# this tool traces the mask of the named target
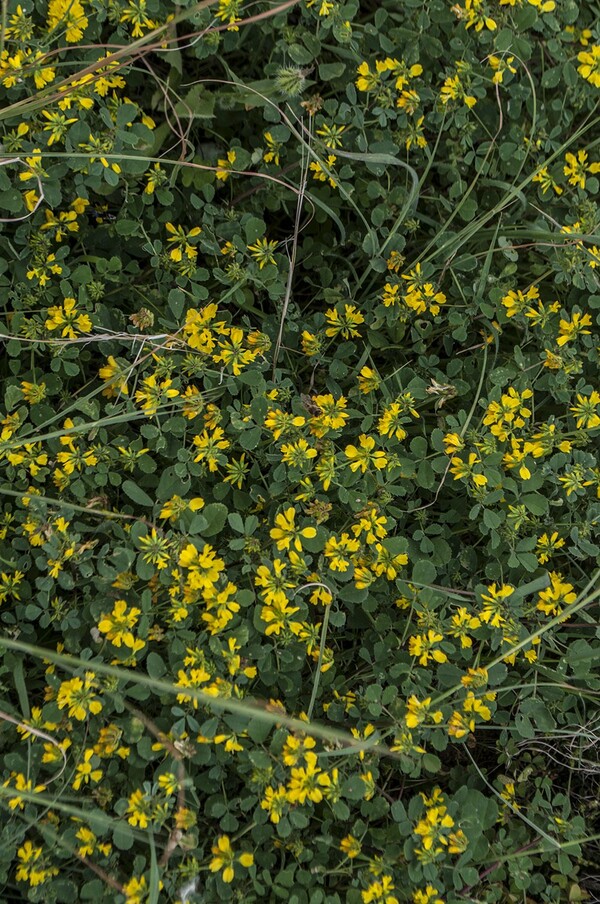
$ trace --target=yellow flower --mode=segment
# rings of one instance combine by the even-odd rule
[[[509,781],[503,780],[504,787],[500,795],[502,799],[506,801],[511,807],[518,810],[520,806],[516,801],[516,792],[514,783]]]
[[[411,729],[416,727],[431,718],[434,724],[438,724],[443,720],[443,715],[441,711],[430,712],[431,702],[431,696],[420,702],[414,694],[407,700],[407,711],[404,720],[407,727]]]
[[[360,537],[363,533],[365,534],[364,541],[369,545],[375,543],[387,535],[386,525],[387,521],[386,515],[379,515],[377,508],[371,508],[362,512],[357,515],[358,523],[352,524],[352,531],[356,537]]]
[[[480,619],[472,615],[465,607],[459,607],[456,612],[451,618],[451,625],[453,626],[446,631],[451,636],[460,639],[462,649],[472,648],[473,639],[469,636],[468,631],[481,627],[481,623]]]
[[[43,382],[39,383],[33,383],[25,381],[21,381],[21,390],[24,400],[31,405],[43,401],[46,396],[46,384]]]
[[[345,130],[346,126],[344,125],[339,126],[335,124],[330,125],[326,123],[321,128],[316,130],[316,134],[321,137],[326,147],[334,150],[338,147],[341,147],[343,143],[341,137],[342,134]]]
[[[253,856],[250,852],[245,852],[241,854],[236,858],[233,851],[229,837],[225,834],[217,838],[216,843],[212,846],[211,850],[213,857],[209,865],[211,872],[222,872],[222,878],[225,883],[232,883],[234,876],[234,864],[236,861],[246,868],[252,867],[254,860]]]
[[[117,396],[117,394],[128,395],[129,391],[127,381],[131,368],[130,364],[120,365],[112,355],[107,358],[107,362],[99,371],[99,377],[106,385],[102,392],[103,395],[109,398]]]
[[[463,15],[465,22],[465,29],[474,26],[476,32],[481,31],[485,27],[491,31],[495,30],[497,26],[494,20],[487,16],[483,8],[483,0],[465,0],[465,5]]]
[[[35,887],[44,883],[49,879],[57,875],[59,871],[56,867],[50,866],[46,858],[42,847],[34,847],[31,841],[26,840],[22,846],[17,850],[17,856],[19,863],[16,872],[16,878],[17,882],[28,881],[31,887]]]
[[[119,647],[123,645],[132,649],[136,646],[136,641],[132,631],[136,624],[141,613],[141,609],[134,607],[128,609],[126,600],[120,599],[115,602],[112,613],[101,615],[98,629],[101,633],[105,634],[114,646]]]
[[[260,271],[265,266],[271,264],[277,264],[273,253],[277,247],[278,243],[276,240],[268,241],[265,237],[259,239],[253,244],[247,246],[253,258],[258,262]]]
[[[443,899],[439,896],[440,892],[433,886],[429,884],[423,889],[419,889],[413,892],[413,904],[444,904]]]
[[[62,305],[50,307],[47,312],[48,316],[45,322],[45,326],[50,330],[60,329],[62,338],[76,339],[77,332],[84,333],[89,333],[92,329],[92,322],[90,318],[87,314],[79,314],[76,308],[77,303],[75,298],[69,297],[64,299]]]
[[[448,433],[443,438],[444,450],[447,455],[453,455],[465,448],[465,443],[462,437],[456,433]]]
[[[217,179],[224,182],[228,179],[231,171],[236,160],[236,151],[232,149],[227,152],[227,159],[218,159],[217,163],[218,163],[215,174]]]
[[[353,859],[361,853],[361,844],[359,840],[350,834],[343,838],[340,842],[339,848],[349,859]]]
[[[568,606],[575,602],[577,598],[573,585],[562,580],[562,575],[556,572],[550,572],[550,586],[539,593],[536,608],[545,614],[554,617],[562,612],[564,607]]]
[[[400,290],[401,288],[400,284],[385,283],[382,299],[384,306],[388,307],[392,307],[400,302],[401,300]]]
[[[242,20],[238,14],[240,10],[243,0],[219,0],[219,5],[215,15],[224,22],[228,22],[227,31],[238,31],[239,29],[236,23]]]
[[[340,396],[337,400],[330,394],[323,394],[312,397],[311,402],[311,407],[315,405],[316,413],[311,417],[310,426],[310,430],[315,436],[320,437],[324,436],[330,430],[336,430],[345,426],[348,416],[346,411],[347,405],[347,401],[344,396]]]
[[[289,550],[292,546],[296,551],[300,552],[302,548],[302,538],[311,539],[315,537],[317,532],[314,527],[306,527],[302,529],[298,528],[295,523],[295,517],[296,513],[294,507],[289,507],[283,512],[275,516],[275,527],[271,529],[270,536],[276,543],[278,550]]]
[[[319,353],[322,347],[322,340],[318,335],[314,334],[307,330],[303,330],[301,337],[301,343],[303,352],[306,356],[311,357]]]
[[[595,389],[587,396],[577,393],[577,404],[569,409],[577,419],[576,427],[579,429],[593,430],[600,425],[600,416],[597,409],[600,404],[600,394]]]
[[[268,812],[270,821],[274,824],[278,824],[286,808],[287,802],[287,794],[285,786],[281,785],[276,789],[269,786],[265,790],[263,799],[260,807]]]
[[[578,54],[577,58],[580,64],[578,68],[579,73],[596,88],[600,88],[600,45],[592,45],[589,51],[583,51]]]
[[[354,472],[360,469],[364,474],[371,465],[378,470],[386,468],[388,461],[386,454],[382,451],[373,451],[375,448],[375,439],[362,433],[359,437],[359,447],[352,445],[347,445],[345,449],[345,455],[350,461],[350,469]]]
[[[119,21],[133,24],[132,37],[140,37],[144,35],[144,29],[150,30],[156,27],[156,23],[147,16],[146,11],[146,0],[128,0],[128,4],[122,12]]]
[[[33,781],[21,773],[11,772],[11,778],[2,783],[4,788],[11,788],[11,779],[14,780],[14,787],[17,792],[36,793],[40,793],[46,790],[46,786],[42,784],[34,786]],[[23,810],[25,805],[22,797],[16,796],[8,799],[8,805],[11,810],[19,809]]]
[[[384,436],[393,437],[398,441],[406,439],[407,433],[402,424],[405,419],[404,410],[400,403],[394,402],[385,409],[378,422],[378,430],[379,434]]]
[[[324,182],[328,181],[332,188],[337,188],[337,182],[330,173],[334,166],[337,160],[337,156],[330,154],[327,158],[326,165],[328,173],[320,161],[314,161],[310,163],[309,168],[313,173],[313,178],[319,181]]]
[[[84,32],[88,25],[88,21],[83,8],[79,0],[49,0],[47,23],[50,30],[56,30],[65,35],[67,43],[76,43],[82,40]]]
[[[243,347],[244,333],[242,329],[234,327],[230,329],[228,340],[224,341],[219,344],[219,353],[213,355],[213,361],[224,365],[230,367],[234,375],[237,376],[242,372],[243,368],[255,360],[257,354],[254,350]]]
[[[193,512],[197,512],[203,508],[205,503],[203,498],[199,497],[195,497],[190,500],[185,500],[177,495],[173,495],[168,501],[164,503],[159,515],[160,518],[165,518],[172,522],[177,521],[188,509]]]
[[[166,242],[171,245],[169,255],[172,260],[179,262],[182,260],[184,254],[190,261],[195,261],[197,254],[197,249],[191,244],[191,240],[198,237],[202,231],[201,227],[194,227],[187,231],[181,226],[175,226],[173,223],[167,222],[164,227],[169,234]]]
[[[152,817],[152,805],[147,795],[142,790],[136,790],[129,796],[126,812],[128,815],[127,819],[130,825],[143,829],[147,828]]]
[[[375,89],[379,83],[379,74],[371,72],[368,62],[363,62],[358,66],[357,71],[359,76],[355,83],[358,90],[367,92]]]
[[[148,194],[150,195],[154,194],[156,188],[162,186],[167,180],[167,176],[162,169],[159,163],[155,163],[152,169],[146,173],[146,185],[144,189],[144,194]]]
[[[480,614],[480,620],[496,628],[504,626],[507,621],[507,612],[506,601],[510,599],[515,589],[511,584],[503,584],[498,587],[495,583],[487,587],[487,595],[482,594],[481,598],[485,605]]]
[[[271,431],[274,440],[279,440],[281,436],[293,431],[296,428],[304,426],[306,422],[306,417],[289,414],[279,409],[270,409],[267,414],[263,424],[265,428]]]
[[[278,167],[280,162],[279,152],[282,146],[282,142],[277,142],[269,131],[264,133],[264,137],[267,148],[263,153],[263,158],[266,163],[273,163]]]
[[[579,335],[590,335],[591,331],[584,328],[592,325],[592,320],[589,314],[582,314],[574,312],[571,319],[561,319],[559,326],[559,335],[556,341],[559,346],[562,346],[568,342],[573,340]]]
[[[77,118],[66,118],[64,113],[57,111],[42,110],[42,116],[46,117],[47,123],[43,126],[43,130],[49,132],[48,143],[48,147],[57,142],[62,142],[67,132],[70,125],[78,121]]]
[[[502,303],[506,310],[506,316],[510,318],[519,314],[529,307],[531,302],[539,299],[539,291],[535,286],[531,286],[524,292],[520,290],[510,290],[507,295],[502,298]]]
[[[138,542],[140,547],[144,550],[142,557],[145,563],[155,566],[159,570],[166,568],[170,561],[170,556],[171,542],[165,537],[159,536],[155,528],[152,528],[151,532],[139,538]]]
[[[488,483],[486,475],[474,473],[473,470],[474,466],[481,463],[481,460],[477,457],[476,453],[469,453],[467,462],[463,461],[460,457],[455,457],[451,459],[451,466],[450,471],[454,476],[454,480],[470,478],[476,486],[484,486]]]
[[[447,662],[448,658],[444,652],[438,649],[436,645],[440,643],[443,639],[443,635],[430,628],[427,633],[422,635],[417,635],[409,637],[409,654],[418,658],[420,665],[426,666],[431,658],[438,663]]]
[[[271,571],[268,566],[262,565],[257,568],[257,572],[254,582],[256,586],[263,588],[260,592],[265,601],[270,604],[275,603],[280,604],[286,602],[286,596],[285,591],[294,587],[294,583],[287,580],[283,574],[286,568],[286,563],[276,558],[272,564],[273,570]]]
[[[108,856],[112,849],[111,843],[99,843],[95,834],[88,827],[81,826],[76,833],[76,837],[81,843],[78,849],[78,853],[84,857],[89,857],[97,850],[101,852],[104,856]]]
[[[491,80],[495,84],[501,84],[503,81],[503,76],[506,71],[515,74],[517,70],[511,65],[514,60],[514,56],[504,57],[499,57],[492,55],[488,57],[488,63],[494,71],[494,75]]]
[[[309,464],[311,459],[314,459],[318,454],[317,449],[310,447],[304,438],[301,438],[295,442],[287,444],[282,444],[281,449],[282,457],[282,461],[291,466],[291,467],[302,468]]]
[[[164,380],[160,384],[155,373],[149,376],[142,380],[142,388],[137,390],[135,394],[135,400],[139,404],[149,417],[154,417],[160,408],[167,405],[170,399],[176,398],[179,394],[179,390],[171,387],[173,380]]]
[[[267,626],[264,632],[267,637],[273,634],[278,635],[283,631],[298,636],[303,628],[303,623],[292,620],[292,616],[299,611],[299,607],[292,607],[285,597],[278,597],[269,604],[261,609],[260,616]]]
[[[73,790],[79,790],[82,784],[97,783],[102,777],[103,773],[102,769],[94,768],[93,758],[95,760],[94,751],[91,747],[85,750],[83,759],[76,767],[76,775],[72,783]]]
[[[333,571],[337,571],[343,573],[347,571],[350,566],[351,562],[347,555],[356,552],[360,549],[360,540],[351,538],[348,533],[342,533],[339,541],[334,535],[326,541],[324,549],[324,556],[329,560],[329,568]]]
[[[374,881],[364,890],[361,893],[363,904],[371,904],[371,902],[379,904],[398,904],[398,899],[389,893],[395,888],[391,875],[382,875],[379,879]],[[379,867],[376,874],[380,874],[381,871]],[[375,858],[375,862],[379,861],[382,858]],[[371,867],[371,872],[375,872],[375,868]]]
[[[552,188],[557,195],[563,194],[563,188],[557,184],[550,174],[547,167],[542,167],[532,178],[532,182],[536,182],[540,184],[542,192],[544,195]]]
[[[445,806],[432,807],[427,810],[424,818],[420,820],[414,829],[414,834],[421,836],[423,848],[427,851],[437,848],[439,844],[447,846],[448,844],[447,833],[443,830],[452,828],[455,822],[447,812]]]
[[[194,458],[194,462],[207,461],[210,472],[216,472],[219,463],[225,463],[225,458],[222,454],[222,451],[230,447],[230,443],[225,437],[223,428],[217,427],[211,431],[205,430],[201,434],[194,437],[193,443],[199,449]]]
[[[359,390],[365,395],[377,390],[380,385],[380,379],[377,373],[371,368],[365,365],[361,370],[358,379]]]
[[[450,100],[462,100],[467,107],[471,108],[476,104],[477,100],[473,95],[468,95],[458,73],[447,77],[440,91],[440,100],[444,105],[448,104]]]
[[[86,672],[83,680],[79,677],[62,682],[57,694],[57,703],[59,710],[68,707],[68,715],[80,721],[85,720],[89,714],[97,715],[102,709],[102,704],[96,696],[94,691],[95,683],[95,676],[93,672]]]
[[[393,554],[384,544],[385,543],[375,543],[375,549],[377,556],[371,567],[374,572],[377,576],[385,576],[387,580],[391,581],[395,580],[402,566],[408,564],[408,556],[404,553]]]
[[[317,803],[323,800],[323,789],[331,784],[331,778],[317,766],[317,758],[315,754],[307,753],[306,758],[307,762],[306,767],[291,768],[291,776],[287,788],[287,799],[289,803],[303,805],[307,800]]]
[[[600,163],[595,163],[588,165],[588,155],[585,150],[581,149],[577,152],[577,156],[571,153],[565,155],[566,164],[563,170],[564,174],[569,177],[568,183],[585,190],[587,173],[595,174],[600,172]]]

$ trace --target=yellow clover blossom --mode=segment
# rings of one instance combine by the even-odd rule
[[[218,837],[211,849],[213,857],[209,865],[211,872],[221,872],[223,881],[228,884],[232,882],[234,877],[234,863],[237,862],[246,868],[250,868],[254,864],[254,859],[252,854],[248,852],[244,852],[236,857],[232,848],[230,840],[226,834]]]
[[[317,532],[314,527],[298,528],[295,522],[296,511],[293,507],[289,507],[284,511],[275,516],[275,525],[270,532],[271,539],[275,541],[278,550],[288,550],[293,547],[296,551],[300,552],[302,548],[302,538],[311,539],[315,537]]]
[[[92,322],[89,315],[78,312],[76,308],[77,300],[72,297],[66,297],[61,305],[50,307],[47,312],[48,316],[45,322],[46,327],[51,331],[56,330],[60,330],[63,338],[75,339],[78,333],[89,333],[92,329]]]

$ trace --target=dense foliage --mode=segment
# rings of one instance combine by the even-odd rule
[[[596,5],[564,0],[423,0],[171,3],[165,0],[8,0],[0,28],[2,146],[0,253],[3,407],[0,413],[1,793],[0,871],[1,901],[194,902],[287,900],[291,904],[458,904],[462,902],[573,902],[597,900],[598,662],[600,250],[599,179],[600,32]]]

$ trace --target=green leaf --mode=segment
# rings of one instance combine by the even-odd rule
[[[244,229],[245,239],[247,244],[252,244],[265,235],[266,227],[265,221],[254,216],[250,216],[244,223]]]
[[[342,788],[342,792],[343,796],[350,800],[357,801],[363,799],[366,787],[365,784],[359,775],[353,775],[344,781]]]
[[[145,661],[148,674],[151,678],[161,679],[167,672],[167,668],[162,657],[152,650],[147,656]]]
[[[244,521],[241,516],[237,513],[230,513],[227,518],[229,524],[233,530],[240,534],[244,534],[245,530]]]
[[[5,403],[8,413],[21,402],[23,398],[22,392],[20,386],[14,385],[7,387],[4,396]]]
[[[319,76],[322,81],[330,81],[343,75],[346,69],[346,64],[342,62],[335,62],[331,63],[322,63],[319,67]]]
[[[437,570],[434,564],[430,560],[422,559],[413,564],[412,575],[412,580],[421,584],[428,585],[435,582],[437,577]]]
[[[273,728],[272,724],[271,724],[265,720],[254,718],[249,721],[247,728],[248,735],[256,744],[262,744],[265,742]]]
[[[492,510],[488,509],[484,509],[483,514],[483,521],[485,525],[491,529],[495,529],[499,527],[503,520],[500,514]]]
[[[422,765],[425,770],[431,773],[436,773],[440,771],[442,766],[440,758],[435,755],[430,753],[422,754]]]
[[[407,813],[403,803],[399,800],[395,800],[391,807],[391,814],[394,821],[399,822],[404,822],[407,818]]]
[[[262,431],[261,426],[257,426],[250,429],[251,430],[242,431],[239,438],[239,442],[241,447],[246,450],[251,450],[256,448],[261,441]]]
[[[124,821],[117,824],[112,833],[112,839],[113,843],[118,850],[128,851],[133,847],[134,841],[134,835],[130,826]]]
[[[264,378],[261,372],[255,369],[251,370],[245,370],[240,373],[236,379],[242,384],[254,387],[264,387]]]
[[[206,85],[198,84],[192,87],[188,93],[175,106],[174,111],[177,117],[181,118],[204,119],[210,119],[214,117],[215,95],[207,89]]]
[[[173,289],[169,292],[168,299],[169,306],[176,320],[179,320],[182,316],[186,301],[186,296],[180,289]]]
[[[126,495],[134,502],[139,505],[147,507],[152,507],[155,503],[146,492],[140,488],[131,480],[125,480],[122,485],[122,488]]]
[[[476,886],[479,882],[479,873],[477,869],[468,866],[460,868],[460,886]]]
[[[550,582],[549,574],[545,573],[539,577],[516,588],[511,597],[512,601],[519,601],[528,596],[538,593],[548,587]]]
[[[202,510],[202,514],[208,525],[201,532],[204,537],[213,536],[221,532],[225,524],[228,513],[227,507],[221,503],[211,503]]]
[[[522,713],[518,713],[515,718],[515,728],[520,736],[527,739],[531,739],[535,737],[535,730],[529,718]]]
[[[542,496],[535,494],[530,494],[522,497],[522,502],[532,514],[539,516],[545,514],[548,510],[548,499]]]

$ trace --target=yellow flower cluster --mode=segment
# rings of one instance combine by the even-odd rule
[[[385,307],[392,307],[399,306],[420,316],[427,314],[435,316],[440,313],[440,306],[446,303],[447,299],[443,292],[437,291],[433,283],[429,281],[419,263],[408,273],[401,274],[401,278],[407,282],[404,288],[401,283],[389,282],[385,284],[382,296],[382,301]]]
[[[421,845],[416,851],[417,858],[424,864],[434,862],[437,856],[445,852],[457,855],[464,853],[468,846],[468,840],[463,830],[455,827],[455,821],[449,813],[445,797],[439,787],[434,787],[430,795],[420,793],[426,811],[414,827],[413,832],[418,838]]]

